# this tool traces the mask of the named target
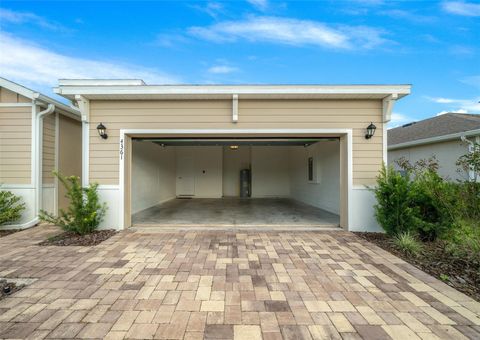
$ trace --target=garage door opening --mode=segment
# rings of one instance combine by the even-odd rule
[[[338,227],[340,223],[340,138],[324,137],[316,138],[159,138],[132,138],[131,169],[131,207],[132,225],[136,227],[253,227]]]

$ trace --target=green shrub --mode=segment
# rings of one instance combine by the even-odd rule
[[[393,243],[402,251],[410,255],[417,256],[420,252],[422,250],[422,246],[420,242],[418,242],[411,232],[407,231],[400,234],[395,237]]]
[[[375,206],[375,215],[377,220],[384,230],[390,235],[394,235],[408,231],[414,228],[415,224],[417,223],[414,210],[411,206],[409,198],[409,192],[411,189],[411,183],[408,176],[403,176],[391,167],[386,167],[384,164],[377,178],[377,186],[371,190],[374,192],[377,202]]]
[[[411,183],[411,189],[409,192],[409,199],[410,203],[414,209],[417,221],[416,226],[416,231],[423,241],[432,241],[444,233],[453,226],[455,219],[455,208],[457,199],[455,195],[455,185],[448,182],[443,179],[434,171],[430,169],[424,169],[416,172],[414,180]]]
[[[83,188],[80,183],[79,178],[75,176],[64,177],[57,173],[54,173],[65,187],[67,191],[66,196],[70,202],[67,212],[60,208],[59,216],[55,216],[47,212],[42,210],[40,216],[41,220],[60,226],[63,230],[76,233],[82,235],[95,231],[103,219],[106,212],[106,205],[100,203],[97,190],[98,184],[91,184],[87,187]]]
[[[25,203],[23,203],[21,197],[14,195],[12,192],[4,190],[0,190],[0,225],[16,221],[21,217],[22,213],[25,209]]]
[[[476,220],[463,220],[457,222],[455,225],[444,237],[446,244],[446,251],[457,257],[468,258],[474,259],[480,262],[480,221]]]

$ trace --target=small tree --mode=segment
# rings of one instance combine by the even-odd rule
[[[58,172],[53,173],[65,187],[67,191],[66,196],[70,201],[67,211],[60,209],[59,217],[42,210],[40,214],[40,219],[47,222],[60,226],[63,230],[76,233],[82,235],[92,232],[98,228],[104,217],[106,212],[106,204],[101,204],[99,199],[97,190],[98,184],[91,184],[83,189],[77,176],[62,177]]]
[[[25,209],[25,204],[20,197],[15,195],[11,191],[0,190],[0,225],[3,225],[7,223],[16,221],[21,218],[22,213]]]
[[[409,193],[411,186],[408,171],[405,177],[391,167],[383,165],[379,175],[377,177],[377,186],[371,189],[374,193],[378,204],[374,205],[376,219],[385,231],[391,235],[395,235],[413,230],[417,222],[415,218],[415,212],[410,204]]]
[[[465,218],[476,220],[480,219],[480,143],[471,143],[469,152],[458,159],[456,163],[460,171],[465,171],[468,175],[467,180],[461,182],[459,191],[459,195],[463,198],[460,203],[459,208],[461,215]],[[470,176],[471,173],[474,176]]]

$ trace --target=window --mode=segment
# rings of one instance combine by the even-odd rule
[[[312,182],[314,179],[314,170],[313,161],[313,157],[309,157],[308,160],[308,181]]]

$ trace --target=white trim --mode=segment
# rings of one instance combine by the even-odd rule
[[[480,129],[476,129],[468,131],[461,132],[440,136],[438,136],[412,141],[396,144],[388,146],[388,150],[395,150],[404,148],[418,145],[429,144],[439,142],[453,140],[460,138],[463,136],[467,137],[468,136],[473,136],[480,135]]]
[[[238,95],[236,94],[235,93],[232,97],[232,122],[237,123],[238,121]]]
[[[0,184],[0,188],[3,189],[35,189],[35,186],[31,184]]]
[[[397,99],[399,99],[399,94],[397,93],[393,93],[383,99],[382,104],[383,118],[384,123],[388,123],[391,120],[391,116],[393,109],[394,104]]]
[[[81,95],[88,99],[92,97],[114,99],[114,97],[139,96],[149,96],[156,95],[162,97],[185,99],[195,97],[205,97],[214,96],[218,98],[230,98],[235,94],[248,98],[252,97],[257,98],[266,97],[295,98],[334,97],[343,98],[359,96],[364,98],[381,99],[395,94],[398,98],[410,94],[411,85],[104,85],[85,85],[85,81],[68,80],[68,86],[65,80],[59,82],[59,86],[54,89],[54,93],[70,98]]]
[[[32,103],[0,103],[0,107],[29,107],[33,105]]]
[[[82,121],[82,186],[85,187],[89,185],[89,123],[85,121]]]
[[[40,223],[40,222],[37,216],[32,220],[21,224],[17,224],[5,225],[0,226],[0,230],[4,230],[21,229],[26,229],[34,226]]]
[[[353,176],[353,134],[352,129],[120,129],[119,144],[120,142],[119,159],[119,196],[120,201],[119,208],[119,229],[125,229],[124,213],[125,197],[125,157],[122,156],[125,154],[125,135],[131,135],[154,134],[163,135],[188,135],[192,134],[197,135],[240,135],[244,134],[249,135],[303,135],[320,135],[324,134],[333,135],[340,135],[345,134],[347,137],[347,174],[348,178],[347,189],[347,216],[348,222],[347,231],[352,223],[352,198]]]
[[[59,171],[59,136],[60,131],[59,124],[59,114],[54,112],[55,116],[55,157],[54,164],[55,171]],[[55,187],[54,196],[54,212],[57,216],[58,214],[58,201],[59,181],[58,179],[55,175],[54,180],[54,189]]]
[[[30,183],[35,189],[36,185],[36,169],[35,171],[36,163],[36,155],[35,157],[37,139],[36,134],[37,134],[36,127],[36,120],[37,106],[34,101],[32,101],[31,122],[31,178]]]
[[[382,147],[383,157],[383,162],[386,166],[388,163],[388,136],[387,123],[384,122],[383,125]]]
[[[98,189],[101,190],[119,190],[120,185],[98,185]]]

